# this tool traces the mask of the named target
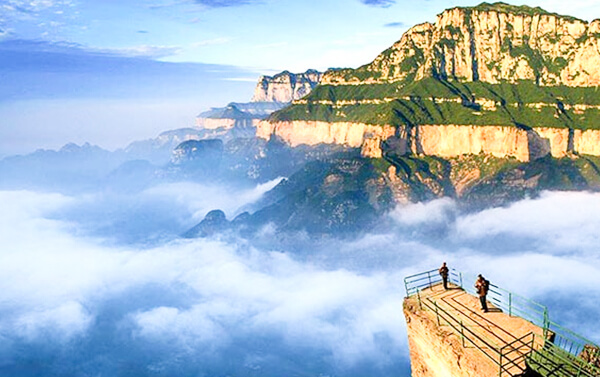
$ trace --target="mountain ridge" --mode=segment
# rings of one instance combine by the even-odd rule
[[[257,134],[262,137],[279,136],[291,145],[327,143],[358,144],[368,157],[381,157],[385,152],[380,143],[393,137],[402,139],[398,144],[407,153],[450,157],[468,153],[492,153],[497,157],[512,156],[524,161],[550,155],[560,157],[575,153],[599,155],[600,125],[600,20],[587,22],[568,16],[562,16],[536,8],[498,3],[483,3],[474,7],[454,7],[439,14],[435,23],[422,23],[408,30],[400,40],[377,56],[372,62],[355,69],[327,70],[318,86],[307,96],[272,114],[267,121],[257,124]],[[509,137],[504,145],[498,146],[494,136],[487,133]],[[490,127],[496,131],[480,131],[479,126]],[[352,137],[337,137],[333,135],[352,135]]]

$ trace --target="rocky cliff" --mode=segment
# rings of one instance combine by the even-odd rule
[[[315,70],[308,70],[303,73],[296,74],[285,71],[273,76],[261,76],[256,87],[252,102],[283,102],[287,103],[301,98],[310,93],[315,86],[321,81],[322,73]]]
[[[252,129],[252,134],[258,122],[266,118],[274,112],[283,108],[292,101],[300,98],[310,93],[319,82],[323,74],[315,70],[309,70],[304,73],[296,74],[285,71],[273,76],[260,76],[254,94],[250,103],[230,103],[224,108],[213,108],[200,114],[196,118],[196,126],[202,129],[226,131],[234,129],[247,130]]]
[[[545,86],[551,85],[582,86],[587,87],[600,85],[600,53],[599,49],[600,19],[590,23],[571,17],[549,13],[540,8],[520,7],[499,3],[491,4],[483,3],[478,6],[465,8],[457,7],[445,11],[438,16],[435,23],[423,23],[412,28],[395,44],[381,54],[370,64],[353,71],[330,72],[324,76],[323,83],[339,84],[350,83],[364,83],[360,75],[367,75],[368,83],[401,81],[409,78],[418,80],[428,77],[450,78],[467,81],[479,81],[495,84],[508,81],[514,83],[520,80],[529,80]]]
[[[308,96],[294,101],[292,105],[271,115],[267,123],[259,124],[258,135],[266,137],[271,131],[293,145],[302,139],[306,144],[343,140],[322,133],[326,127],[321,126],[311,140],[305,127],[328,122],[338,135],[342,124],[348,125],[347,134],[351,134],[356,123],[371,129],[363,133],[362,148],[365,156],[376,157],[385,152],[377,143],[384,141],[390,127],[396,130],[392,135],[403,140],[395,145],[404,146],[405,153],[423,153],[449,157],[469,153],[491,153],[497,156],[511,156],[523,160],[539,158],[549,154],[559,157],[572,153],[598,154],[600,150],[595,147],[600,126],[600,97],[597,92],[600,81],[600,20],[588,22],[547,12],[540,8],[483,3],[476,7],[452,8],[438,15],[436,22],[417,25],[406,32],[398,42],[383,52],[371,63],[356,69],[330,70],[324,74],[320,84]]]
[[[412,300],[406,300],[404,304],[404,314],[406,319],[410,353],[412,377],[469,377],[473,376],[484,377],[498,376],[497,367],[474,347],[463,347],[461,338],[452,332],[451,328],[438,326],[435,315],[419,308],[417,303]]]

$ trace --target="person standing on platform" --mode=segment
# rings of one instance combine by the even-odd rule
[[[448,288],[447,282],[448,284],[449,269],[446,264],[446,262],[443,262],[443,264],[439,269],[438,271],[442,278],[443,284],[444,289],[447,290]]]
[[[479,295],[479,297],[482,309],[484,312],[488,312],[487,301],[487,294],[489,290],[489,281],[484,278],[480,273],[477,280],[475,284],[475,287]]]

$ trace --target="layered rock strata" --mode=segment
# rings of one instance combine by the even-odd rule
[[[489,4],[483,3],[478,6],[466,8],[458,7],[447,10],[438,15],[435,23],[423,23],[408,30],[399,41],[381,54],[370,64],[360,68],[353,74],[342,70],[328,72],[323,78],[323,84],[337,84],[352,83],[357,84],[398,81],[410,78],[417,80],[432,76],[490,83],[515,82],[522,80],[535,81],[541,85],[600,86],[600,19],[589,23],[572,17],[557,15],[538,8],[512,6],[501,3]],[[359,72],[368,72],[372,74],[368,80],[360,80]]]
[[[303,73],[296,74],[285,71],[273,76],[261,76],[256,87],[252,102],[289,102],[300,99],[310,93],[315,86],[321,81],[322,73],[315,70],[308,70]]]
[[[273,76],[260,76],[252,100],[248,103],[231,103],[222,108],[213,108],[200,114],[196,118],[196,126],[203,129],[214,130],[218,129],[229,130],[233,128],[255,128],[259,121],[266,118],[275,111],[280,110],[292,101],[297,100],[310,93],[319,82],[323,74],[315,70],[309,70],[304,73],[296,74],[285,71]]]
[[[589,22],[548,12],[543,9],[499,3],[483,3],[474,7],[452,8],[438,15],[436,22],[417,25],[406,32],[398,42],[383,52],[371,63],[355,69],[328,70],[312,93],[270,116],[268,122],[258,124],[258,135],[265,138],[276,135],[291,144],[341,143],[362,148],[364,156],[377,157],[383,154],[382,144],[392,137],[400,138],[399,145],[406,145],[405,152],[452,157],[467,154],[487,153],[500,157],[512,157],[525,161],[549,155],[563,157],[571,153],[600,155],[600,101],[597,92],[600,82],[600,20]]]
[[[361,149],[363,157],[380,158],[384,154],[383,142],[390,142],[393,137],[394,153],[398,155],[432,155],[446,158],[459,156],[465,154],[488,154],[498,157],[513,157],[521,161],[529,161],[544,157],[550,154],[555,157],[563,157],[572,152],[596,155],[600,155],[600,131],[592,130],[572,133],[567,129],[538,128],[534,130],[502,126],[427,125],[417,126],[410,128],[387,125],[382,126],[348,122],[300,121],[279,122],[262,121],[257,124],[256,136],[266,139],[276,136],[293,147],[300,145],[340,144]]]

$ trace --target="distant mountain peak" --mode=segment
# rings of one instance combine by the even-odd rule
[[[273,76],[261,76],[257,84],[254,95],[251,102],[278,102],[287,103],[301,98],[310,93],[315,86],[320,82],[323,73],[310,69],[303,73],[294,74],[286,70]]]

